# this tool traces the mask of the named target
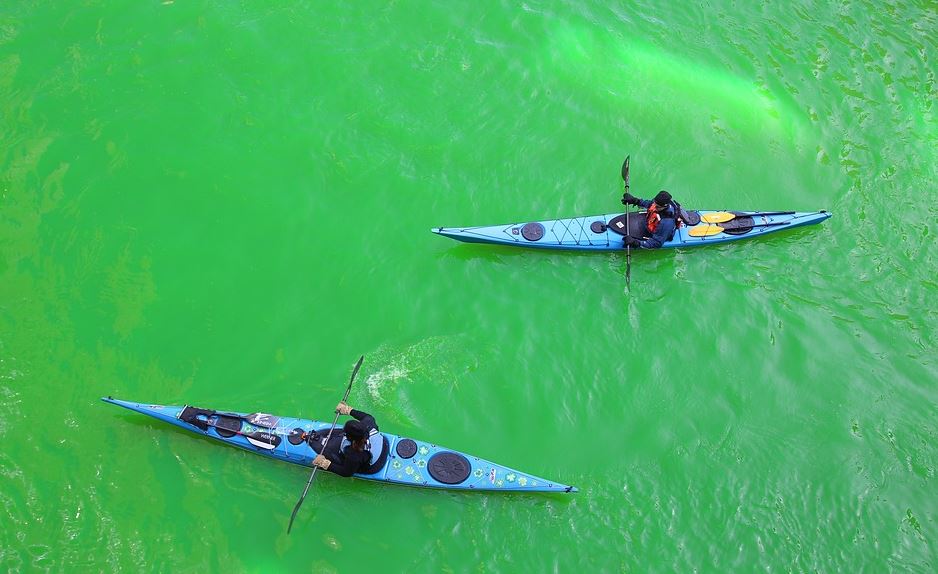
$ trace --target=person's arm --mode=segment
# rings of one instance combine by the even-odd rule
[[[640,247],[647,249],[655,249],[661,247],[663,243],[667,241],[675,229],[676,224],[674,218],[669,217],[667,218],[662,218],[655,232],[650,238],[640,241]]]
[[[361,422],[370,428],[378,429],[378,428],[375,420],[373,416],[363,411],[358,410],[354,408],[350,410],[349,415]]]
[[[647,209],[653,202],[653,200],[642,199],[634,196],[629,193],[625,193],[623,196],[622,203],[625,205],[635,205],[635,206]]]
[[[316,457],[314,464],[327,471],[345,477],[350,477],[361,469],[365,460],[369,455],[366,453],[356,451],[349,449],[341,461],[335,460],[330,456],[323,457],[330,463],[325,465],[321,462],[316,463],[323,454]]]

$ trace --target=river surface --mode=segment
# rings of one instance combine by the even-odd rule
[[[938,176],[938,6],[932,1],[785,2],[382,2],[4,1],[0,12],[0,572],[329,572],[787,572],[934,572],[938,566],[938,356],[936,180]],[[330,420],[358,355],[366,358],[349,403],[375,415],[383,430],[432,441],[580,488],[576,495],[519,495],[437,492],[318,475],[289,537],[285,528],[309,471],[225,447],[98,401],[101,396]],[[633,253],[629,292],[624,253],[556,253],[462,244],[430,234],[430,227],[477,225],[605,213],[621,208],[620,165],[630,153],[632,193],[646,198],[665,188],[690,209],[832,211],[823,224],[716,247]]]

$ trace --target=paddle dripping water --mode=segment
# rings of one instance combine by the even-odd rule
[[[0,571],[346,572],[351,568],[511,572],[934,571],[936,527],[935,313],[938,218],[930,196],[936,177],[935,7],[928,2],[640,2],[412,3],[6,2],[0,8],[0,478]],[[269,461],[99,402],[98,396],[288,414],[328,423],[355,354],[368,355],[348,400],[378,418],[379,426],[581,487],[580,493],[509,496],[402,488],[318,474],[288,537],[284,529],[310,469]],[[626,152],[635,157],[630,192],[644,198],[666,188],[688,209],[832,211],[824,223],[701,248],[632,253],[632,292],[623,294],[628,254],[539,251],[464,244],[429,236],[428,227],[623,213],[618,168]],[[594,238],[587,220],[570,230]]]

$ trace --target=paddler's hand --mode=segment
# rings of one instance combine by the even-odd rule
[[[625,245],[632,248],[638,248],[641,246],[641,242],[637,239],[633,237],[626,237],[624,241]]]
[[[625,205],[634,205],[639,206],[640,200],[634,196],[627,192],[623,196],[621,202]]]
[[[336,407],[335,412],[341,415],[349,415],[352,409],[349,405],[344,402],[339,402]]]
[[[313,459],[312,464],[324,470],[328,470],[331,463],[332,462],[321,454],[319,454]]]

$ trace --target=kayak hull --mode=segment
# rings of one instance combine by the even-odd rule
[[[389,452],[383,467],[371,474],[355,474],[355,478],[372,481],[438,489],[518,492],[577,492],[576,488],[531,475],[473,456],[448,449],[434,444],[382,432]],[[270,417],[277,423],[274,428],[259,427],[248,422],[249,414],[233,412],[218,413],[229,421],[241,417],[239,430],[231,437],[224,427],[221,433],[215,426],[218,415],[204,417],[205,429],[179,418],[185,407],[129,402],[108,397],[101,400],[154,418],[187,430],[253,453],[310,468],[316,453],[305,441],[294,445],[287,439],[295,428],[307,432],[320,431],[327,432],[332,423],[304,419],[284,417]],[[279,437],[277,448],[267,449],[254,445],[248,438],[255,433],[269,433]],[[443,482],[435,478],[441,476],[440,471],[444,471]]]
[[[454,228],[438,227],[430,230],[436,234],[465,242],[516,246],[541,249],[585,251],[615,251],[624,249],[624,229],[617,233],[609,223],[621,220],[621,213],[563,219],[535,221],[489,226]],[[760,212],[748,212],[736,211],[737,217],[751,217],[753,225],[751,229],[742,233],[732,233],[722,232],[698,237],[690,235],[693,229],[712,225],[704,222],[691,226],[683,226],[676,230],[673,238],[663,244],[661,248],[693,247],[748,239],[780,231],[819,223],[832,216],[827,211],[807,212],[775,212],[765,215]],[[694,213],[704,216],[719,211],[699,211]]]

